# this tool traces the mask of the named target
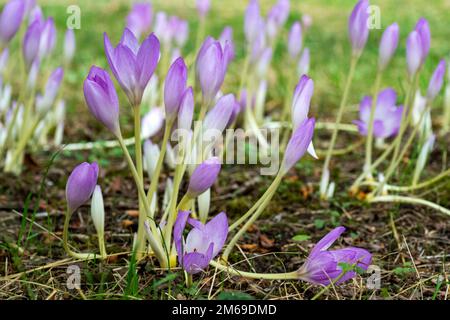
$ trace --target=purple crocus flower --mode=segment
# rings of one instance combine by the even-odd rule
[[[315,119],[313,118],[304,120],[293,133],[287,145],[281,169],[283,173],[287,173],[302,157],[308,149],[312,141],[315,125]]]
[[[306,75],[303,75],[300,79],[295,89],[292,106],[291,108],[292,120],[294,130],[307,119],[307,117],[310,107],[311,100],[314,90],[314,83],[312,79]]]
[[[74,57],[76,46],[75,34],[73,29],[69,28],[67,30],[65,34],[64,43],[64,59],[66,63],[70,63]]]
[[[380,92],[377,99],[374,116],[373,129],[374,136],[378,138],[387,138],[397,134],[400,127],[401,120],[403,111],[403,107],[397,107],[396,104],[397,96],[395,90],[388,88]],[[372,106],[372,97],[367,96],[361,101],[359,115],[360,113],[360,119],[352,122],[356,124],[361,135],[368,135],[368,130],[370,118],[370,113]]]
[[[177,22],[174,29],[174,38],[176,45],[180,48],[184,47],[188,39],[189,33],[189,26],[187,21],[185,20],[177,19]]]
[[[140,3],[134,3],[132,8],[126,19],[127,21],[127,28],[139,39],[141,35],[146,34],[150,30],[152,22],[152,5],[147,2],[142,2]]]
[[[187,194],[190,198],[194,198],[198,196],[204,192],[212,186],[217,179],[221,168],[221,164],[219,158],[215,157],[211,157],[200,164],[195,168],[191,176],[189,183]]]
[[[349,36],[352,47],[353,55],[358,56],[361,54],[366,44],[368,38],[369,32],[368,24],[369,14],[368,10],[369,6],[369,0],[360,0],[356,5],[353,10],[349,18],[348,28],[349,32]]]
[[[226,214],[222,212],[205,224],[195,219],[189,218],[190,211],[179,211],[174,227],[174,240],[179,263],[184,270],[190,274],[195,274],[200,272],[207,267],[210,261],[218,255],[225,243],[228,233],[228,222]],[[183,238],[183,233],[187,222],[194,228],[189,233],[186,239]]]
[[[406,47],[408,71],[410,78],[413,78],[417,73],[421,67],[423,63],[423,51],[422,41],[419,33],[414,30],[409,35],[407,39],[407,47]]]
[[[379,52],[379,66],[380,70],[384,70],[386,68],[395,52],[397,48],[399,39],[399,27],[397,23],[394,23],[387,28],[384,32],[380,43]]]
[[[186,89],[187,77],[187,68],[183,59],[178,57],[169,69],[168,73],[165,80],[164,91],[164,99],[166,114],[166,118],[169,120],[175,119],[178,112],[180,106],[181,100]]]
[[[204,42],[198,54],[196,62],[196,75],[202,89],[203,98],[205,103],[209,105],[214,99],[220,89],[224,80],[231,54],[232,54],[230,45],[226,42],[223,50],[220,42],[209,36]]]
[[[94,162],[91,164],[85,162],[75,167],[68,179],[66,186],[66,199],[68,207],[70,213],[72,213],[89,200],[94,190],[97,183],[99,168],[96,162]]]
[[[96,119],[102,123],[116,136],[120,136],[119,115],[119,103],[117,94],[112,81],[107,71],[96,66],[92,66],[86,79],[85,79],[83,87],[85,99],[88,107]]]
[[[251,0],[247,8],[245,13],[244,24],[244,31],[246,39],[249,44],[252,44],[256,38],[256,37],[261,31],[260,27],[263,19],[260,14],[260,9],[259,5],[258,0]]]
[[[289,34],[288,45],[288,51],[292,59],[297,59],[301,51],[302,47],[302,28],[300,22],[296,21],[292,26]]]
[[[49,17],[45,22],[39,22],[41,30],[39,49],[39,58],[42,59],[50,55],[53,51],[55,47],[56,41],[56,29],[53,17]]]
[[[216,104],[206,115],[203,124],[203,129],[205,132],[209,130],[216,130],[222,132],[226,127],[232,115],[234,106],[236,100],[233,94],[228,94],[219,98]]]
[[[60,67],[59,67],[53,71],[49,77],[46,84],[44,96],[37,96],[36,106],[41,112],[45,112],[52,106],[55,101],[57,95],[64,75],[64,70]]]
[[[310,65],[310,52],[309,48],[305,47],[303,51],[298,63],[297,69],[300,76],[303,75],[305,75],[309,73]]]
[[[137,39],[130,30],[126,28],[118,45],[114,49],[106,33],[104,35],[104,43],[106,55],[111,69],[114,75],[122,88],[125,92],[131,104],[134,106],[140,105],[145,88],[154,72],[157,65],[160,53],[160,45],[159,41],[154,34],[150,34],[140,46]]]
[[[225,51],[225,48],[227,48],[227,64],[229,64],[235,57],[235,48],[233,38],[233,30],[230,26],[226,26],[223,30],[219,38],[219,41],[221,45],[223,51]]]
[[[186,89],[182,97],[180,106],[178,114],[178,129],[185,130],[187,131],[191,129],[193,117],[194,109],[194,96],[192,87],[188,87],[190,88]]]
[[[348,271],[341,277],[343,270],[341,264],[342,262],[351,266],[355,265],[363,270],[367,270],[372,260],[372,255],[365,249],[354,247],[348,247],[336,250],[327,250],[340,236],[346,229],[341,226],[332,230],[315,245],[305,263],[298,271],[300,279],[312,283],[326,286],[339,277],[338,283],[342,283],[356,276],[356,271]]]
[[[434,99],[442,88],[444,78],[446,70],[446,64],[445,60],[442,59],[439,63],[430,80],[427,93],[427,97],[430,101]]]
[[[415,29],[419,34],[421,41],[422,51],[421,49],[422,55],[422,63],[424,63],[429,52],[431,44],[431,35],[430,28],[428,22],[425,18],[420,18],[417,23]]]
[[[28,70],[38,56],[40,43],[41,33],[41,25],[40,21],[36,20],[31,24],[28,27],[23,40],[23,45],[22,47],[24,60]]]
[[[5,47],[15,35],[19,29],[23,19],[25,11],[25,4],[23,0],[10,0],[4,7],[0,15],[0,47]]]
[[[197,10],[199,15],[202,19],[204,19],[208,13],[210,9],[211,3],[210,5],[210,0],[197,0],[196,3]]]
[[[289,0],[279,0],[270,10],[267,16],[267,32],[270,39],[274,39],[277,34],[279,30],[285,23],[287,19],[289,14],[290,4]]]

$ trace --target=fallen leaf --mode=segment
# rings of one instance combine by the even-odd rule
[[[139,218],[139,211],[137,210],[127,210],[126,213],[128,216],[137,218],[138,216]]]
[[[268,249],[274,247],[275,240],[273,239],[269,239],[266,235],[262,234],[259,238],[261,245],[263,248],[267,248]]]
[[[126,219],[121,222],[123,228],[127,229],[131,227],[132,225],[133,227],[134,222],[132,220]]]

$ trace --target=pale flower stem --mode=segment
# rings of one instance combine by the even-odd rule
[[[280,183],[283,176],[280,170],[273,183],[274,187],[261,204],[258,209],[239,230],[231,240],[224,251],[222,258],[224,261],[228,261],[228,257],[236,244],[239,240],[255,221],[257,220],[269,203],[276,191],[276,188]]]
[[[379,193],[383,190],[384,186],[388,181],[392,175],[399,164],[401,160],[406,153],[413,141],[419,128],[419,126],[415,126],[413,130],[403,148],[395,161],[391,162],[391,166],[388,169],[383,181],[378,188],[378,193]],[[424,118],[425,115],[431,107],[428,103],[427,105],[422,112],[419,121],[420,124]]]
[[[423,205],[434,209],[440,212],[450,216],[450,210],[439,205],[435,203],[422,199],[413,197],[403,196],[392,195],[389,195],[385,196],[378,196],[373,198],[368,201],[372,203],[375,202],[392,202],[397,203],[416,204]]]
[[[155,168],[154,175],[151,179],[149,190],[147,194],[147,201],[148,203],[152,203],[154,195],[158,186],[159,179],[164,159],[166,153],[167,145],[170,135],[174,120],[170,120],[172,121],[167,122],[165,128],[160,154]],[[153,218],[153,214],[151,212],[150,217]]]
[[[372,102],[370,114],[369,123],[366,142],[366,152],[365,165],[363,169],[366,175],[366,178],[371,179],[372,177],[371,165],[372,159],[373,137],[374,120],[377,102],[378,97],[378,93],[380,89],[381,80],[382,76],[382,70],[378,69],[375,82],[373,94],[372,98]]]
[[[134,132],[135,146],[136,164],[136,168],[139,180],[142,186],[144,185],[143,172],[142,157],[141,134],[141,125],[140,106],[138,105],[133,107],[134,117]],[[142,257],[145,252],[145,244],[146,246],[144,225],[146,218],[146,213],[143,207],[143,202],[147,198],[143,198],[138,192],[139,206],[139,217],[138,221],[137,242],[138,245],[137,250],[137,255],[138,259],[142,258]]]
[[[226,266],[216,261],[210,261],[210,265],[216,268],[221,271],[225,272],[232,275],[251,279],[274,280],[298,280],[298,275],[297,271],[285,273],[276,273],[272,274],[262,273],[256,273],[241,271],[236,269],[231,266]]]
[[[417,86],[418,76],[417,72],[413,77],[413,79],[408,91],[405,101],[399,131],[393,143],[395,146],[394,152],[392,157],[391,162],[388,168],[388,172],[393,170],[396,161],[399,157],[400,148],[402,139],[405,132],[408,126],[412,119],[412,110],[413,104],[410,99],[415,100],[412,98],[415,93],[415,89]],[[411,104],[411,108],[409,107]]]
[[[130,170],[135,181],[136,186],[139,194],[144,200],[146,197],[145,191],[143,185],[140,180],[135,166],[127,148],[122,137],[120,133],[117,138],[121,147],[123,151]],[[153,246],[157,245],[159,248],[152,248],[154,252],[164,252],[162,245],[162,240],[157,230],[154,220],[150,218],[149,224],[151,227],[152,233],[156,239],[160,239],[160,242],[154,242]],[[147,216],[151,214],[150,202],[146,201],[143,201],[143,205]],[[166,261],[166,257],[157,255],[157,257],[161,264],[165,265]]]
[[[350,64],[350,69],[347,78],[342,99],[340,105],[335,123],[336,123],[336,127],[334,128],[332,136],[323,167],[322,174],[323,175],[325,171],[329,169],[329,166],[337,138],[338,134],[338,126],[341,122],[345,106],[346,106],[351,85],[354,75],[357,63],[359,59],[358,56],[353,55]],[[325,196],[324,194],[320,196]]]

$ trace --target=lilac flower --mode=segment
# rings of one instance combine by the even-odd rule
[[[222,132],[226,127],[233,113],[235,102],[235,98],[233,94],[229,94],[219,98],[216,104],[206,115],[203,124],[203,129],[205,132],[209,130],[216,130]]]
[[[292,120],[294,130],[307,119],[308,111],[309,113],[311,99],[314,91],[314,84],[313,80],[306,75],[303,75],[300,80],[295,89],[292,106],[291,108]]]
[[[200,164],[195,168],[191,176],[189,183],[187,194],[190,198],[195,198],[204,192],[212,186],[217,179],[221,168],[221,164],[219,158],[215,157],[211,157]]]
[[[42,59],[50,55],[53,51],[55,47],[56,41],[56,29],[54,19],[51,17],[44,21],[39,23],[41,30],[39,49],[39,58]]]
[[[446,70],[446,64],[445,60],[442,59],[439,63],[430,80],[427,93],[427,97],[430,101],[434,99],[442,88],[444,78]]]
[[[181,100],[186,89],[187,77],[187,68],[183,59],[179,57],[170,67],[167,75],[165,80],[164,91],[164,99],[166,114],[166,118],[169,120],[173,120],[177,115],[181,102]]]
[[[119,103],[117,94],[112,81],[107,71],[96,66],[92,66],[86,79],[85,79],[83,87],[85,99],[88,107],[96,119],[102,123],[116,136],[120,136],[119,115]]]
[[[126,18],[127,22],[127,27],[138,39],[144,34],[148,33],[151,27],[152,19],[152,5],[147,2],[142,2],[140,3],[134,3],[132,9]]]
[[[422,51],[421,49],[422,55],[422,63],[424,63],[429,52],[431,43],[431,34],[428,22],[425,18],[420,18],[417,23],[415,29],[419,34],[421,41]]]
[[[36,105],[37,109],[41,112],[45,112],[50,109],[53,104],[54,103],[61,84],[64,74],[64,70],[60,67],[55,69],[49,77],[45,87],[45,91],[44,96],[38,96],[37,98]]]
[[[196,74],[202,90],[204,102],[209,105],[213,100],[222,86],[230,59],[231,49],[230,45],[226,43],[223,49],[219,41],[217,41],[211,37],[208,37],[204,42],[197,56],[196,65]]]
[[[194,110],[194,98],[193,91],[192,87],[188,87],[190,88],[186,89],[182,97],[180,106],[178,114],[178,129],[186,130],[190,130],[192,125],[193,116]]]
[[[304,48],[303,52],[299,60],[297,69],[298,73],[300,76],[305,75],[309,73],[310,65],[310,52],[309,48]]]
[[[10,0],[4,7],[0,15],[0,47],[5,47],[15,35],[19,29],[23,19],[25,11],[25,4],[23,0]]]
[[[42,29],[40,21],[36,20],[31,24],[28,27],[24,37],[23,42],[22,51],[25,62],[28,70],[38,56]]]
[[[225,243],[228,233],[228,223],[226,214],[223,211],[207,223],[203,224],[199,221],[188,217],[191,212],[185,211],[179,211],[174,227],[174,240],[179,263],[184,270],[190,274],[195,274],[200,272],[207,267],[210,261],[218,255]],[[189,233],[186,239],[183,238],[183,233],[187,222],[194,228]]]
[[[279,0],[271,9],[268,14],[267,19],[267,32],[270,39],[274,39],[277,34],[279,30],[285,23],[287,19],[289,14],[290,4],[289,0]]]
[[[394,23],[387,28],[384,32],[380,43],[379,52],[379,66],[380,70],[384,70],[389,63],[397,48],[399,39],[399,27],[397,23]]]
[[[68,207],[70,213],[72,213],[89,200],[97,184],[98,174],[99,168],[96,162],[94,162],[91,164],[85,162],[75,167],[68,179],[66,186],[66,199]]]
[[[159,41],[154,34],[149,35],[140,46],[138,40],[129,29],[125,29],[119,44],[114,49],[106,33],[104,35],[104,43],[106,55],[111,69],[114,75],[122,88],[125,92],[130,102],[133,106],[137,106],[141,103],[143,92],[155,70],[158,62],[160,51],[160,45]]]
[[[204,19],[205,17],[208,13],[210,9],[211,3],[210,5],[210,0],[197,0],[196,3],[197,10],[200,17],[200,18]]]
[[[64,45],[64,59],[66,63],[70,63],[72,60],[74,56],[76,47],[76,43],[74,30],[69,28],[67,30],[65,34]]]
[[[423,51],[422,41],[420,35],[417,31],[412,31],[409,35],[407,39],[407,47],[406,47],[408,71],[410,78],[417,74],[423,63]]]
[[[251,0],[247,8],[245,13],[244,24],[244,31],[246,39],[249,44],[253,43],[256,37],[261,31],[260,27],[261,27],[262,18],[260,14],[260,10],[258,0]]]
[[[281,169],[280,169],[283,174],[287,173],[302,157],[308,148],[311,144],[315,126],[315,118],[306,119],[302,124],[301,123],[298,127],[293,133],[287,145]]]
[[[387,88],[379,93],[375,109],[373,128],[374,136],[378,138],[386,138],[397,134],[400,127],[401,120],[403,111],[403,107],[397,107],[396,104],[397,96],[395,91],[391,88]],[[370,113],[372,106],[372,98],[369,96],[365,96],[361,102],[360,107],[360,119],[353,122],[357,125],[361,135],[367,135],[370,118]]]
[[[341,277],[343,270],[341,264],[343,263],[352,266],[354,265],[366,271],[372,260],[372,256],[367,250],[355,247],[348,247],[336,250],[327,250],[340,236],[345,231],[345,227],[337,227],[330,232],[315,245],[305,263],[298,271],[300,279],[307,281],[314,284],[327,285],[333,281],[340,277],[337,283],[342,283],[356,276],[356,271],[348,271]]]
[[[302,48],[302,30],[300,22],[296,21],[292,26],[289,34],[288,47],[288,51],[292,59],[294,59],[298,58]]]
[[[369,0],[360,0],[356,5],[353,10],[349,19],[349,25],[348,23],[350,41],[352,46],[353,55],[358,56],[362,53],[368,38],[369,33],[368,24],[369,14],[368,10],[369,6]]]

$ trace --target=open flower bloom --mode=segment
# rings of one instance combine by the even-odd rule
[[[387,88],[379,93],[375,109],[373,127],[373,133],[376,138],[387,138],[396,135],[400,127],[403,110],[403,106],[396,107],[397,94],[392,88]],[[358,126],[359,133],[364,136],[368,134],[368,130],[372,105],[372,98],[369,96],[365,96],[361,102],[360,107],[360,119],[352,122]]]
[[[219,214],[207,223],[203,224],[199,221],[189,217],[190,211],[179,211],[174,227],[174,240],[179,263],[186,272],[193,274],[200,272],[207,267],[210,261],[216,257],[223,247],[227,237],[228,231],[228,223],[226,214],[223,212]],[[183,232],[187,222],[194,228],[189,233],[186,239],[183,238]]]
[[[66,186],[66,199],[69,211],[72,213],[89,200],[91,197],[97,184],[99,168],[96,162],[94,162],[91,164],[85,162],[75,167],[68,179]]]
[[[343,269],[340,264],[344,263],[350,266],[356,266],[366,271],[372,260],[372,256],[367,250],[355,247],[348,247],[336,250],[327,250],[340,236],[346,229],[341,226],[332,230],[315,245],[305,263],[298,271],[299,279],[316,284],[327,285],[338,278],[337,283],[341,283],[353,278],[356,274],[354,270],[348,271],[342,276]]]
[[[104,42],[105,50],[108,62],[113,73],[122,88],[125,92],[131,104],[134,106],[140,105],[144,91],[150,79],[154,72],[157,65],[160,53],[160,45],[159,41],[154,34],[150,34],[140,46],[137,39],[130,30],[126,28],[118,45],[114,49],[106,33],[104,35]]]

